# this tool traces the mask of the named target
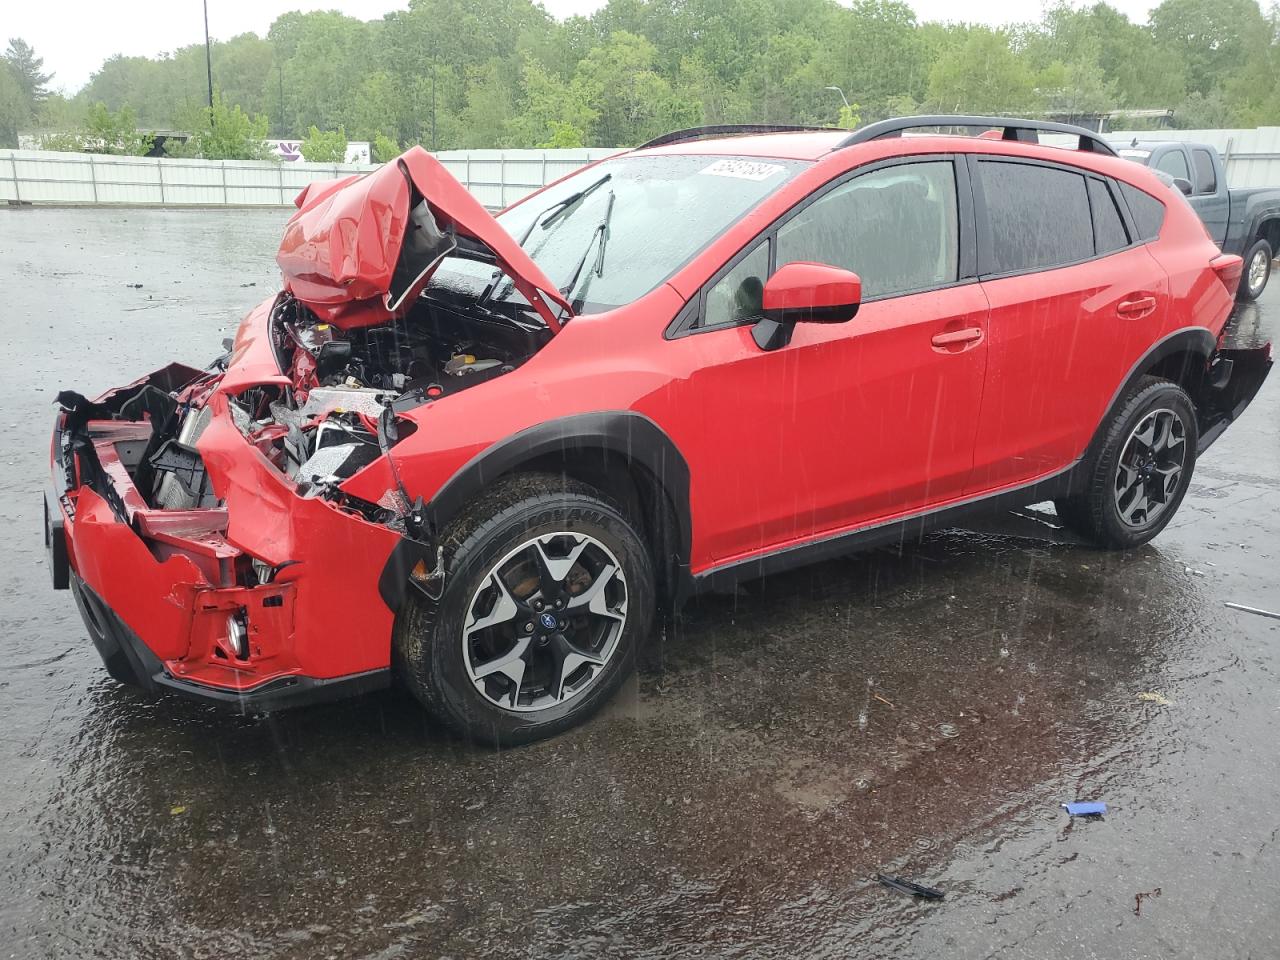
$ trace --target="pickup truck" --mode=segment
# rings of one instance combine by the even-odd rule
[[[1175,186],[1186,196],[1213,239],[1223,252],[1240,255],[1245,262],[1237,295],[1238,300],[1255,301],[1262,294],[1271,273],[1273,256],[1280,250],[1280,188],[1231,189],[1227,185],[1223,162],[1217,150],[1208,144],[1174,141],[1145,141],[1134,138],[1131,142],[1115,145],[1120,156],[1150,167],[1173,178]]]

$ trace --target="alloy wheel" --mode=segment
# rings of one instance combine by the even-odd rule
[[[536,536],[512,550],[491,567],[470,600],[462,633],[464,665],[479,694],[503,709],[522,712],[545,710],[579,696],[597,680],[616,650],[627,619],[627,580],[614,553],[598,539],[582,533],[560,532]]]
[[[1248,266],[1247,279],[1248,286],[1251,293],[1255,293],[1260,290],[1267,277],[1269,265],[1268,261],[1269,255],[1265,249],[1258,249],[1254,254]]]
[[[1119,457],[1114,484],[1115,503],[1121,520],[1129,526],[1140,527],[1149,524],[1162,514],[1177,494],[1186,460],[1186,429],[1182,420],[1173,410],[1162,408],[1147,413],[1130,435]]]

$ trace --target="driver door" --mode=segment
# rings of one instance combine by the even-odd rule
[[[689,374],[678,383],[679,406],[701,419],[702,439],[690,456],[695,571],[921,510],[959,496],[970,476],[986,360],[987,299],[973,277],[966,178],[960,191],[951,157],[929,157],[880,165],[833,182],[748,246],[703,288],[695,317],[670,345],[683,357]],[[852,270],[861,276],[864,302],[849,323],[798,323],[788,346],[764,352],[753,341],[750,328],[760,315],[764,282],[777,267],[792,261],[816,261]]]

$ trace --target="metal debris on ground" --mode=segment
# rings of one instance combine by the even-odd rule
[[[873,693],[872,698],[889,706],[892,708],[896,709],[893,703],[878,693]]]
[[[931,900],[942,900],[945,895],[944,891],[912,882],[898,877],[893,877],[883,874],[877,874],[877,880],[882,884],[903,893]]]
[[[1280,619],[1280,613],[1273,612],[1258,608],[1232,602],[1224,602],[1224,606],[1240,611],[1274,619]]]
[[[1107,810],[1105,802],[1071,802],[1061,804],[1062,808],[1072,817],[1083,816],[1100,816],[1105,814]]]
[[[1143,899],[1161,897],[1161,888],[1156,888],[1150,891],[1135,893],[1135,906],[1134,910],[1135,916],[1140,916]]]
[[[1159,706],[1167,706],[1173,702],[1159,692],[1141,692],[1136,695],[1138,700],[1155,704]]]

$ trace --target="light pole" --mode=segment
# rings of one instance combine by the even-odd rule
[[[841,97],[845,107],[851,109],[851,105],[841,87],[832,85],[825,87],[825,90],[838,92]]]
[[[211,64],[211,44],[208,23],[207,0],[203,0],[204,23],[206,46],[206,60],[208,89],[209,107],[212,112],[214,104]]]

